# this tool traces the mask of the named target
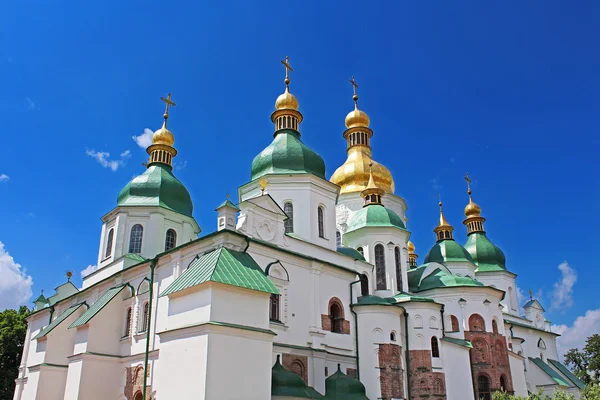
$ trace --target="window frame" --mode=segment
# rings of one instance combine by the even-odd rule
[[[272,322],[281,323],[281,295],[279,294],[272,294],[270,295],[269,306],[269,321]],[[274,308],[275,306],[275,317],[273,312]]]
[[[283,208],[284,212],[288,218],[284,221],[284,232],[287,233],[294,233],[294,206],[292,201],[286,201],[284,202],[284,206]],[[289,205],[291,210],[290,214],[287,209]]]
[[[173,249],[173,248],[177,247],[177,231],[172,228],[168,228],[165,234],[165,244],[164,251],[168,251]],[[171,247],[168,247],[169,243],[169,234],[172,233],[173,237],[172,242],[173,242]]]
[[[387,290],[386,268],[385,261],[385,248],[383,244],[380,243],[374,246],[375,271],[376,275],[376,286],[377,290]],[[379,256],[378,254],[378,250],[381,250]]]
[[[125,320],[124,333],[123,338],[126,338],[131,337],[132,332],[133,314],[133,306],[129,305],[126,310],[125,315]]]
[[[109,231],[107,235],[105,250],[105,257],[103,258],[107,259],[111,257],[112,255],[112,250],[114,238],[114,226],[110,228],[109,227]]]
[[[320,205],[317,209],[318,229],[318,233],[319,237],[325,239],[325,234],[324,213],[324,207]]]
[[[396,282],[397,290],[400,292],[404,291],[403,290],[403,282],[402,275],[401,262],[401,258],[400,247],[398,246],[397,245],[394,249],[395,266],[396,270]]]
[[[436,336],[432,336],[430,341],[431,345],[431,348],[432,358],[440,358],[440,355],[439,342]]]
[[[129,240],[128,253],[133,254],[141,254],[143,245],[143,239],[144,229],[143,225],[139,223],[132,224],[130,231]],[[139,235],[137,233],[135,238],[134,236],[134,229],[138,227],[140,228]],[[139,250],[137,247],[139,241]],[[134,251],[137,249],[139,251]],[[136,237],[139,236],[139,240],[138,237]]]

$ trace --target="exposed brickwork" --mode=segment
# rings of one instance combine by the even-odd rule
[[[478,379],[481,374],[488,378],[491,391],[500,390],[501,386],[501,378],[504,377],[505,386],[504,391],[513,392],[513,387],[508,355],[508,351],[505,338],[501,335],[489,332],[475,331],[465,331],[465,339],[470,340],[473,345],[471,361],[473,370],[475,390],[478,391]]]
[[[349,377],[357,378],[357,370],[353,368],[347,368],[346,371],[346,375],[351,376]]]
[[[401,349],[399,345],[393,344],[380,344],[378,351],[378,358],[380,373],[380,380],[381,398],[385,400],[393,398],[401,398],[404,396],[403,385],[403,374],[401,360]]]
[[[332,331],[331,320],[331,319],[330,315],[324,314],[322,314],[321,317],[322,325],[322,329],[326,331]],[[343,320],[342,323],[342,330],[341,334],[350,334],[350,321],[348,320]]]
[[[126,384],[124,394],[129,400],[134,400],[142,394],[143,387],[144,373],[144,369],[142,365],[131,367],[126,368]],[[146,398],[151,400],[151,391],[148,386],[146,389]]]
[[[409,350],[410,369],[409,373],[410,387],[410,398],[415,399],[425,398],[446,399],[445,380],[445,374],[441,372],[433,372],[432,365],[431,350]]]
[[[336,333],[350,334],[350,321],[345,319],[344,313],[344,309],[343,304],[339,298],[334,297],[330,299],[328,306],[328,310],[329,314],[322,314],[321,317],[322,325],[322,329],[328,331],[332,331],[332,318],[331,320],[332,307],[340,313],[337,316],[336,320],[341,326],[341,332]]]
[[[292,354],[285,354],[285,352],[282,356],[282,364],[284,368],[295,373],[300,376],[304,380],[305,384],[308,384],[308,360],[307,356],[304,356]]]

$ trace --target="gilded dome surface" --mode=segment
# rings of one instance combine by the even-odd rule
[[[479,217],[481,214],[481,208],[475,203],[471,200],[470,201],[467,205],[464,210],[464,213],[467,218],[472,217]]]
[[[348,113],[345,119],[345,124],[347,128],[360,127],[369,127],[370,123],[370,119],[367,114],[363,111],[355,107],[355,109]]]
[[[410,240],[407,245],[408,250],[410,253],[414,253],[415,249],[415,246]]]
[[[164,125],[154,133],[152,139],[152,143],[155,144],[160,144],[169,146],[173,146],[174,142],[174,136],[172,132],[166,128],[166,124],[162,124]]]
[[[395,187],[392,175],[388,169],[370,158],[370,149],[361,146],[353,147],[348,150],[348,157],[344,164],[337,169],[330,179],[331,182],[341,187],[340,194],[357,192],[361,192],[366,189],[369,181],[370,173],[370,169],[369,165],[372,161],[372,173],[376,185],[387,193],[394,193]]]
[[[280,95],[276,100],[275,106],[276,110],[285,109],[289,109],[298,110],[299,106],[298,100],[294,95],[290,93],[287,86],[285,92]]]

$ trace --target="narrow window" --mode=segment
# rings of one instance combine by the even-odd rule
[[[357,247],[356,251],[357,250],[364,258],[364,249],[361,247]]]
[[[500,384],[501,388],[499,388],[503,391],[507,391],[506,380],[504,376],[501,376],[500,380]]]
[[[332,303],[330,307],[331,332],[338,333],[343,333],[343,316],[341,308],[337,303]]]
[[[111,256],[112,250],[113,238],[114,234],[114,230],[115,229],[111,228],[108,234],[106,247],[105,258],[107,258]]]
[[[139,254],[141,252],[143,233],[143,229],[142,225],[137,224],[132,227],[130,235],[129,253]]]
[[[453,332],[458,332],[459,330],[459,323],[457,317],[453,315],[451,315],[451,327]]]
[[[175,230],[173,229],[168,229],[166,233],[165,244],[165,251],[167,251],[173,249],[176,245],[176,241],[177,235]]]
[[[140,332],[145,332],[147,328],[148,322],[149,307],[149,303],[145,302],[142,309],[142,317],[141,321]]]
[[[482,400],[491,400],[491,397],[489,380],[486,376],[482,375],[481,374],[478,378],[477,382],[478,398]]]
[[[336,245],[337,247],[341,247],[342,246],[341,239],[341,233],[338,231],[336,231]]]
[[[325,238],[324,233],[324,216],[323,209],[322,207],[318,207],[318,231],[319,237],[324,238]]]
[[[400,255],[400,251],[399,247],[395,247],[394,254],[395,252],[395,257],[396,277],[397,289],[400,293],[403,289],[402,274],[401,268]]]
[[[369,285],[368,278],[366,274],[361,274],[360,278],[361,288],[361,296],[368,296],[369,294]]]
[[[395,332],[391,332],[390,335],[390,340],[392,341],[396,341],[396,334]]]
[[[494,334],[498,334],[498,328],[496,320],[493,320],[492,323],[492,330]]]
[[[130,336],[131,331],[132,315],[132,309],[130,306],[127,310],[125,325],[125,329],[124,336],[126,337]]]
[[[271,294],[270,301],[270,315],[269,317],[271,321],[274,321],[279,322],[280,320],[280,295],[275,294]]]
[[[294,216],[293,213],[293,204],[290,202],[286,202],[284,205],[284,211],[288,218],[288,219],[284,221],[284,225],[285,233],[292,233],[294,232],[293,221]]]
[[[375,246],[375,260],[376,276],[376,280],[377,290],[385,290],[387,287],[386,283],[385,260],[384,247],[381,243]]]
[[[440,357],[438,340],[437,339],[434,335],[431,339],[431,347],[432,357],[437,358],[439,358]]]

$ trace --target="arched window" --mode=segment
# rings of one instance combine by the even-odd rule
[[[337,247],[341,247],[342,246],[341,237],[341,233],[338,231],[336,231],[336,245]]]
[[[172,249],[176,246],[176,242],[177,236],[176,231],[173,229],[168,229],[166,233],[165,244],[165,251],[171,250]]]
[[[285,233],[293,233],[294,231],[294,223],[293,221],[294,217],[293,204],[290,202],[286,202],[284,205],[284,211],[288,218],[284,223]]]
[[[440,357],[438,340],[437,339],[435,336],[432,336],[431,341],[431,347],[432,357],[437,358],[439,358]]]
[[[403,290],[402,277],[401,265],[400,258],[400,249],[399,247],[395,247],[394,252],[395,258],[396,276],[397,290],[401,292]]]
[[[384,246],[381,244],[376,245],[374,250],[375,252],[375,258],[376,280],[377,290],[385,290],[387,287],[386,282],[385,259]]]
[[[111,228],[108,234],[107,239],[106,249],[105,254],[105,258],[107,258],[111,256],[112,250],[113,240],[114,234],[114,230],[115,229]]]
[[[503,374],[500,378],[500,389],[503,391],[508,391],[508,388],[506,384],[506,379],[504,375]]]
[[[136,224],[131,228],[130,239],[129,249],[129,253],[139,254],[141,252],[143,233],[143,228],[141,224]]]
[[[357,247],[356,249],[364,258],[364,251],[363,247]]]
[[[343,333],[343,323],[344,319],[342,310],[340,305],[336,302],[332,302],[330,305],[330,311],[329,315],[331,324],[331,332],[338,333]]]
[[[126,337],[130,336],[131,331],[132,315],[132,309],[133,308],[129,307],[126,314],[125,329],[124,336]]]
[[[489,379],[488,377],[484,375],[480,375],[477,380],[477,385],[478,399],[483,400],[491,400],[490,386]]]
[[[445,394],[444,393],[444,388],[443,381],[440,379],[435,379],[434,383],[433,384],[433,388],[434,394],[441,395]]]
[[[274,321],[279,322],[280,320],[280,295],[275,294],[271,294],[270,299],[270,309],[269,313],[270,313],[269,317],[271,321]]]
[[[392,341],[396,341],[396,333],[392,331],[390,334],[390,340]]]
[[[145,332],[147,329],[148,321],[149,307],[149,303],[145,302],[142,308],[142,314],[141,312],[142,317],[140,323],[140,327],[139,332]]]
[[[319,237],[324,238],[325,238],[324,233],[324,214],[323,207],[318,207],[318,231]]]
[[[134,400],[143,400],[143,396],[142,392],[137,392],[135,396],[134,395]]]
[[[369,294],[369,285],[368,278],[366,274],[361,274],[360,278],[361,288],[361,296],[368,296]]]
[[[537,345],[538,345],[538,348],[542,349],[546,349],[546,346],[544,340],[540,338]]]
[[[492,330],[494,334],[498,334],[498,328],[496,320],[493,320],[492,323]]]
[[[474,313],[476,314],[472,314],[469,318],[469,330],[472,331],[485,331],[485,322],[483,318],[478,314]]]
[[[460,330],[459,327],[459,322],[456,316],[452,315],[450,316],[451,320],[451,327],[453,332],[457,332]]]

